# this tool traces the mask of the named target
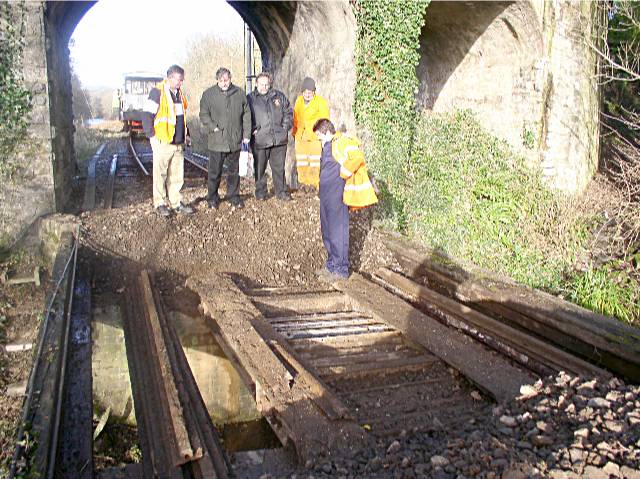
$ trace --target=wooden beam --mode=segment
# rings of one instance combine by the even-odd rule
[[[557,372],[563,370],[579,375],[594,376],[610,379],[611,374],[575,356],[542,341],[528,334],[487,316],[459,302],[449,298],[385,268],[381,268],[375,273],[381,278],[404,292],[409,296],[414,298],[423,303],[443,310],[454,315],[463,321],[507,344],[537,361],[547,365]]]
[[[271,296],[258,296],[250,298],[256,306],[266,317],[275,316],[279,316],[309,314],[320,312],[344,312],[348,311],[348,303],[343,295],[334,291],[333,292],[301,294],[290,294]]]
[[[189,277],[186,286],[200,295],[202,309],[217,325],[223,338],[256,386],[256,401],[259,411],[266,417],[285,446],[291,445],[302,463],[318,454],[337,448],[342,450],[349,449],[369,440],[364,430],[351,421],[342,419],[334,420],[326,416],[314,401],[312,390],[303,386],[305,382],[293,377],[291,372],[260,334],[268,324],[246,295],[241,292],[228,275],[219,274],[200,277]],[[292,304],[280,308],[277,303],[272,305],[277,309],[290,309]]]
[[[385,322],[399,330],[459,371],[471,381],[499,401],[506,401],[518,396],[521,385],[533,383],[537,378],[533,375],[516,367],[504,358],[489,351],[472,339],[456,330],[446,327],[436,320],[422,313],[404,301],[379,286],[372,283],[358,274],[353,274],[348,281],[334,283],[335,286],[349,296],[355,309],[371,315],[379,321]]]
[[[506,321],[535,333],[547,340],[580,356],[634,381],[640,381],[640,330],[609,317],[592,312],[544,292],[526,287],[492,272],[453,260],[436,251],[418,247],[407,241],[395,237],[387,236],[384,241],[409,276],[420,281],[425,277],[447,290],[449,295],[479,310],[498,314]]]

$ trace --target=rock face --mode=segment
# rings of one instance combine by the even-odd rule
[[[424,109],[436,111],[471,109],[490,130],[526,155],[532,164],[541,168],[550,185],[568,192],[579,192],[586,186],[597,164],[598,141],[597,122],[597,85],[590,73],[595,60],[583,38],[588,38],[593,26],[579,20],[590,17],[596,2],[533,0],[514,2],[432,2],[428,8],[420,42],[421,58],[417,73],[421,81],[418,102]],[[5,206],[0,213],[0,222],[7,241],[15,238],[40,215],[55,211],[63,211],[68,202],[73,178],[76,172],[73,144],[73,126],[68,41],[75,27],[92,4],[83,2],[11,3],[6,8],[25,19],[25,44],[24,77],[33,95],[34,108],[31,120],[29,150],[21,155],[28,173],[10,185],[4,184],[0,199]],[[329,100],[332,118],[338,126],[354,129],[353,107],[355,79],[354,50],[357,26],[351,2],[343,0],[332,2],[230,2],[252,29],[263,53],[263,65],[273,71],[276,84],[293,100],[299,94],[301,81],[306,76],[315,77],[319,93]],[[400,1],[397,14],[402,14]]]

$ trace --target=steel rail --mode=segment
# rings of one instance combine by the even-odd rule
[[[115,179],[117,171],[118,158],[118,154],[114,154],[112,158],[110,167],[109,176],[107,182],[107,187],[103,204],[103,209],[111,209],[113,202],[113,195],[115,183]]]
[[[23,452],[24,444],[25,427],[27,424],[30,413],[33,400],[34,388],[34,383],[42,364],[43,349],[51,321],[53,304],[56,299],[62,283],[67,276],[67,271],[73,259],[74,261],[74,270],[77,256],[78,238],[78,234],[74,235],[75,240],[72,249],[61,274],[53,290],[49,301],[45,311],[45,317],[42,332],[39,339],[34,366],[31,371],[29,377],[21,422],[19,426],[15,450],[11,462],[8,479],[15,478],[18,462],[18,460]]]
[[[150,176],[149,172],[148,171],[144,166],[141,160],[136,152],[133,143],[131,135],[129,138],[129,146],[134,158],[145,175],[146,176]]]
[[[62,405],[64,396],[67,360],[70,338],[71,315],[72,311],[76,272],[77,258],[77,237],[71,254],[74,266],[71,270],[68,286],[68,296],[65,308],[65,322],[62,349],[61,364],[58,372],[57,385],[57,397],[54,421],[53,435],[48,453],[48,469],[46,477],[53,479],[55,475],[56,461],[56,457],[58,449],[58,443],[59,431],[62,414]]]

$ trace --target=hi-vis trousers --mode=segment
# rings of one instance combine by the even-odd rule
[[[298,176],[298,181],[303,184],[312,186],[317,189],[319,185],[320,157],[322,148],[320,140],[309,141],[301,140],[296,140],[295,144],[296,158],[296,164]]]
[[[153,136],[150,140],[153,153],[153,205],[155,209],[163,204],[170,208],[177,208],[180,204],[182,198],[180,192],[184,182],[184,164],[183,145],[167,144],[161,142]]]

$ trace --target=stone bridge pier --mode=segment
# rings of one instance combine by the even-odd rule
[[[524,154],[555,188],[572,193],[582,192],[596,169],[598,153],[598,90],[595,78],[596,58],[587,44],[597,7],[595,2],[576,2],[568,0],[523,0],[506,2],[432,1],[426,10],[420,41],[421,60],[417,68],[420,86],[416,101],[421,108],[438,112],[464,108],[473,110],[488,129]],[[0,192],[0,225],[3,235],[0,247],[9,246],[39,216],[68,209],[73,178],[76,172],[73,142],[73,124],[68,41],[75,27],[94,2],[11,2],[9,6],[11,21],[21,24],[25,42],[24,77],[33,97],[29,144],[18,153],[18,160],[27,165],[26,174],[4,186]],[[350,129],[355,128],[352,111],[355,82],[354,48],[356,39],[356,20],[351,1],[229,1],[254,32],[263,54],[263,64],[272,71],[279,87],[293,100],[304,76],[316,78],[319,93],[329,100],[333,121]]]

